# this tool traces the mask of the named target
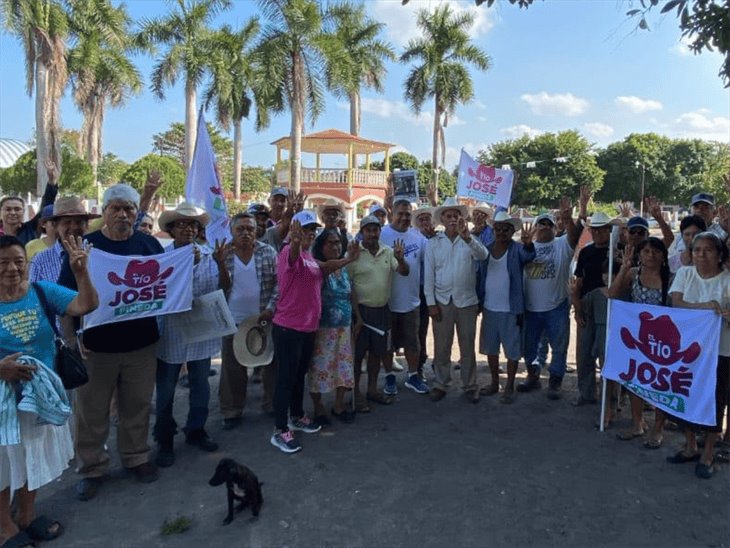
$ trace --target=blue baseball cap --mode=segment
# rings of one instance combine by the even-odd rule
[[[697,203],[703,202],[708,204],[714,207],[714,195],[707,193],[698,193],[693,195],[691,201],[691,205],[695,205]]]
[[[277,196],[281,196],[288,197],[288,189],[284,187],[274,187],[270,193],[270,197]]]
[[[635,216],[630,218],[627,223],[627,227],[629,230],[633,228],[641,228],[647,231],[649,230],[649,225],[647,220],[640,216]]]
[[[51,219],[53,216],[54,209],[54,205],[52,204],[50,205],[46,205],[42,210],[40,219],[41,221],[45,221]]]

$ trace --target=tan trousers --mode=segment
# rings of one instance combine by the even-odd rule
[[[117,389],[118,417],[117,444],[123,467],[130,468],[149,462],[148,436],[152,394],[155,385],[156,369],[156,343],[135,351],[124,353],[108,353],[88,352],[86,363],[90,381],[77,389],[75,416],[75,449],[79,473],[86,477],[100,477],[109,469],[110,457],[105,448],[110,428],[110,406],[113,394]]]
[[[434,341],[434,353],[433,366],[435,373],[435,380],[434,387],[446,391],[451,383],[451,352],[454,335],[454,329],[456,329],[460,352],[460,372],[463,390],[473,390],[478,388],[476,378],[476,360],[475,351],[476,321],[478,305],[458,308],[451,301],[448,305],[438,304],[441,311],[441,321],[432,321]]]
[[[221,360],[221,377],[219,385],[219,396],[220,410],[224,419],[238,418],[242,416],[247,397],[248,369],[240,364],[236,359],[233,350],[233,335],[222,337]],[[262,376],[263,386],[263,394],[262,407],[265,412],[272,412],[273,393],[276,381],[276,360],[270,364],[264,367]]]

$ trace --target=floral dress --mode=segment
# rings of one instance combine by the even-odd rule
[[[315,340],[315,345],[309,375],[309,388],[311,393],[322,393],[329,392],[339,387],[350,388],[354,387],[353,358],[351,339],[351,324],[352,310],[350,298],[351,294],[351,282],[346,270],[343,269],[329,275],[323,285],[321,294],[322,300],[322,314]]]

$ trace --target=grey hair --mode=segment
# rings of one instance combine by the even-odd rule
[[[103,196],[102,203],[102,208],[106,208],[111,201],[118,200],[129,202],[135,205],[135,207],[139,208],[140,200],[140,195],[134,188],[129,185],[122,183],[118,183],[106,189]]]

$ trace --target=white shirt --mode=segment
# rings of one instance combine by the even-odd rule
[[[526,266],[524,272],[525,305],[527,310],[533,312],[546,312],[554,309],[566,300],[568,296],[567,288],[573,251],[568,242],[567,234],[547,242],[535,242],[536,258]]]
[[[699,276],[695,266],[685,266],[678,270],[668,293],[682,293],[684,301],[691,303],[704,303],[715,300],[724,308],[730,307],[730,272],[724,269],[716,276],[706,279]],[[730,328],[723,320],[721,329],[719,355],[724,356],[730,356]]]
[[[253,255],[247,264],[244,264],[239,257],[234,256],[234,284],[229,294],[228,300],[229,308],[234,319],[237,324],[252,316],[260,314],[260,286],[256,274],[256,269]]]
[[[429,240],[426,247],[424,267],[425,271],[424,280],[424,292],[428,306],[438,303],[446,305],[453,299],[454,305],[458,308],[463,308],[477,304],[476,283],[477,261],[487,259],[488,251],[476,238],[472,237],[469,245],[458,235],[452,242],[445,233],[438,233]]]
[[[493,254],[490,258],[485,283],[486,287],[491,289],[485,291],[485,297],[484,308],[489,311],[496,312],[510,312],[509,292],[510,282],[507,265],[507,251],[497,260]]]
[[[412,311],[420,306],[420,278],[422,257],[428,240],[412,227],[403,232],[396,231],[391,225],[386,225],[381,232],[380,241],[386,245],[393,247],[396,240],[402,240],[405,247],[404,259],[409,266],[409,276],[397,275],[392,277],[390,302],[389,307],[392,312],[405,313]]]

